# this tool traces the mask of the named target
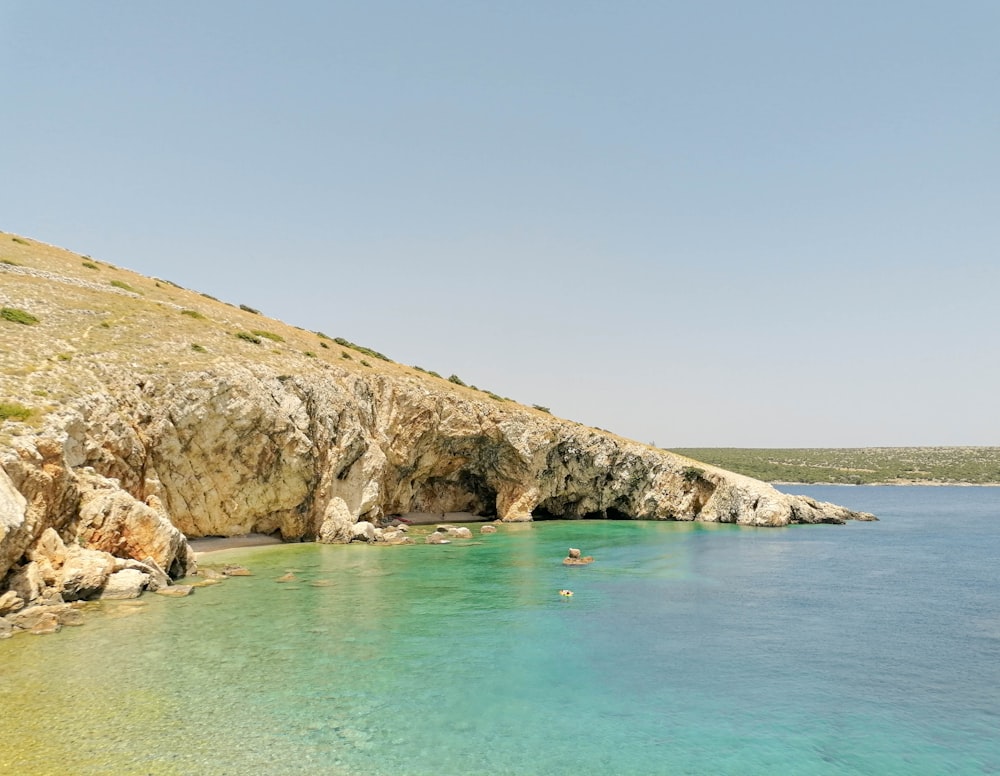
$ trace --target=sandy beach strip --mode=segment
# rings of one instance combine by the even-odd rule
[[[209,553],[238,548],[283,544],[280,538],[266,534],[252,533],[247,535],[227,537],[210,537],[192,538],[187,541],[197,557]]]

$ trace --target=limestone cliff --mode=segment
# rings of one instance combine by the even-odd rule
[[[271,533],[288,540],[350,541],[357,520],[379,523],[398,513],[466,511],[507,521],[587,517],[716,521],[765,526],[871,518],[828,504],[782,494],[765,484],[584,426],[372,356],[373,365],[359,349],[217,302],[163,281],[154,281],[47,246],[20,240],[17,259],[0,265],[0,305],[38,318],[37,325],[0,319],[1,400],[33,412],[4,422],[0,448],[0,591],[17,588],[22,605],[43,597],[70,599],[66,579],[48,571],[57,559],[89,553],[98,577],[117,573],[113,558],[129,558],[178,577],[193,563],[185,537]]]

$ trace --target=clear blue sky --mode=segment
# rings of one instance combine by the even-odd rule
[[[1000,3],[995,0],[607,2],[57,2],[0,2],[0,227],[240,303],[300,326],[338,336],[567,417],[662,446],[1000,445]]]

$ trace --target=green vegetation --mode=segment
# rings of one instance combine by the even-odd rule
[[[701,478],[701,477],[705,472],[705,470],[697,467],[687,466],[682,471],[682,477],[688,482],[694,482]]]
[[[325,342],[320,342],[320,346],[325,349],[329,349],[329,345]]]
[[[251,330],[251,333],[256,336],[268,339],[275,342],[283,342],[285,341],[283,337],[279,335],[274,333],[261,330]]]
[[[179,289],[183,290],[183,287],[176,283],[162,278],[154,278],[158,281],[164,283],[173,287]]]
[[[311,358],[316,358],[317,356],[316,352],[310,351],[304,351],[304,355]]]
[[[342,346],[350,348],[363,354],[371,356],[378,359],[392,363],[392,360],[383,354],[368,348],[358,345],[338,336],[333,341]]]
[[[545,413],[551,413],[550,408],[538,404],[534,404],[531,406],[535,409]]]
[[[1000,483],[1000,447],[904,447],[897,448],[770,449],[740,448],[674,448],[672,452],[762,480],[772,482],[853,484],[892,483],[968,483],[973,484]]]
[[[199,292],[201,296],[202,296],[216,302],[220,301],[217,298],[209,294],[203,292]]]
[[[11,266],[22,266],[17,262],[7,259],[0,259],[0,264],[3,264]]]
[[[257,345],[261,345],[262,341],[259,337],[249,332],[238,332],[234,335],[238,338],[245,341]]]
[[[82,265],[83,267],[95,270],[99,270],[99,266],[91,261],[82,261]]]
[[[24,421],[30,418],[33,413],[32,409],[16,402],[0,402],[0,421],[11,419],[14,420]]]
[[[15,308],[10,308],[4,307],[0,309],[0,318],[8,321],[25,325],[34,325],[40,322],[39,318],[25,311]]]
[[[111,280],[110,285],[114,287],[131,293],[140,294],[141,292],[131,286],[123,281],[117,280]]]
[[[184,309],[180,311],[180,314],[199,320],[206,320],[206,316],[199,312],[195,310],[191,309]]]
[[[257,315],[261,314],[259,310],[243,304],[239,304],[239,309]]]
[[[196,343],[192,343],[190,347],[192,351],[200,353],[205,353],[207,352],[206,348],[201,345]]]
[[[29,245],[31,244],[27,241],[21,238],[14,236],[11,238],[13,242],[23,245]]]
[[[454,374],[452,374],[447,378],[449,382],[462,386],[466,386],[466,384],[461,378]]]
[[[360,363],[360,364],[367,367],[369,367],[372,365],[366,360],[361,358]]]
[[[353,360],[351,355],[345,351],[342,351],[340,355],[341,358],[344,359],[349,360]]]

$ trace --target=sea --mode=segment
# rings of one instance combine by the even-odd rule
[[[621,521],[552,521],[500,526],[498,532],[442,545],[382,546],[300,544],[238,549],[204,555],[202,564],[240,563],[253,571],[180,600],[155,597],[94,605],[85,625],[47,636],[21,635],[0,643],[0,774],[315,774],[380,776],[650,774],[664,776],[1000,774],[1000,487],[780,486],[785,490],[875,513],[880,522],[762,528],[692,523]],[[561,563],[570,546],[596,558],[588,567],[566,567]]]

